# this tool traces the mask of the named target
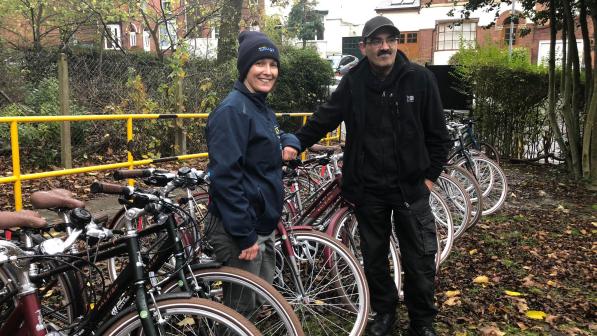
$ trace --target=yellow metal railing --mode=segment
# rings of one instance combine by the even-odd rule
[[[0,177],[0,184],[9,183],[13,183],[15,208],[18,211],[22,209],[22,197],[21,182],[25,180],[30,180],[98,171],[122,168],[127,168],[131,169],[136,166],[175,160],[184,160],[207,157],[207,153],[201,153],[175,156],[157,159],[134,160],[132,153],[127,148],[127,162],[109,164],[27,174],[21,174],[18,128],[19,123],[34,123],[76,121],[119,120],[126,120],[126,135],[129,142],[133,140],[133,120],[148,119],[172,119],[207,118],[208,114],[132,114],[127,115],[88,115],[66,116],[48,116],[0,117],[0,123],[9,123],[10,127],[12,162],[12,176]],[[282,116],[299,117],[303,117],[303,125],[312,113],[276,113],[278,117]],[[328,134],[324,141],[336,140],[340,140],[340,127],[335,135]]]

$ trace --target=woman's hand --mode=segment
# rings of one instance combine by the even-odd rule
[[[425,179],[424,182],[427,187],[430,192],[433,188],[434,183],[430,180],[429,179]]]
[[[290,161],[296,159],[298,152],[295,148],[289,146],[285,146],[287,147],[284,147],[282,153],[282,157],[283,161]]]
[[[251,261],[251,260],[255,259],[259,251],[259,246],[256,242],[255,244],[248,248],[241,251],[241,253],[238,258],[241,260]]]

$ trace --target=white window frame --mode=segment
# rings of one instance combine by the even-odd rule
[[[118,45],[114,45],[114,42],[106,36],[104,38],[104,48],[110,50],[115,50],[120,48],[117,46],[122,46],[122,35],[121,28],[120,24],[107,24],[106,27],[108,31],[109,34],[114,34],[115,36],[115,40],[117,41]]]
[[[475,47],[476,41],[477,21],[466,21],[462,22],[456,21],[452,22],[439,22],[437,25],[437,31],[435,36],[436,40],[436,51],[457,50],[459,49],[461,41],[465,44],[465,47]]]
[[[210,38],[218,39],[219,37],[219,27],[216,25],[214,25],[214,26],[210,28]]]
[[[172,20],[165,23],[160,24],[158,35],[160,44],[160,50],[165,50],[176,45],[178,36],[177,35],[177,27],[175,22],[176,21]],[[171,43],[170,38],[166,34],[166,26],[168,34],[172,37],[172,41],[173,45]]]
[[[151,51],[151,37],[149,32],[147,31],[143,31],[143,47],[144,51],[148,52]]]

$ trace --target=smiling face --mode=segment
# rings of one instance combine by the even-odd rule
[[[250,92],[269,93],[273,88],[278,76],[278,63],[273,59],[266,58],[256,61],[249,70],[243,83]]]
[[[364,41],[358,44],[362,54],[366,56],[369,61],[369,63],[375,72],[378,73],[387,75],[391,70],[395,61],[397,49],[397,38],[395,34],[380,28],[380,31],[373,34]]]

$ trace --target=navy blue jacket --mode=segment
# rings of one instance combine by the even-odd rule
[[[281,146],[289,146],[299,149],[301,144],[294,135],[281,132],[273,112],[265,103],[266,94],[249,92],[242,82],[237,81],[232,91],[208,117],[206,130],[209,158],[208,170],[211,183],[209,189],[211,200],[209,212],[222,219],[225,229],[238,243],[241,250],[251,246],[257,241],[257,234],[268,235],[275,229],[281,214],[283,201],[282,164]]]

